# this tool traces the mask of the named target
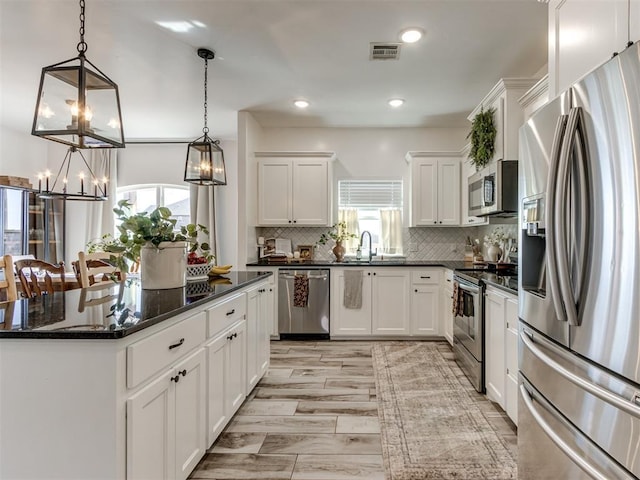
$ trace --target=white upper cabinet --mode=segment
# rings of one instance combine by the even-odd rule
[[[623,51],[627,42],[628,22],[630,19],[630,40],[635,41],[640,40],[640,0],[630,0],[631,14],[629,18],[627,0],[595,1],[573,0],[551,0],[549,4],[549,62],[550,98],[553,98],[569,87],[583,76],[609,59],[613,53]]]
[[[258,225],[263,226],[277,225],[282,226],[327,226],[331,224],[331,187],[332,177],[331,160],[335,159],[332,152],[255,152],[258,163]]]
[[[460,155],[456,152],[407,152],[406,159],[411,165],[411,226],[460,226]]]

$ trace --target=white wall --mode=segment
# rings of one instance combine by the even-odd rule
[[[4,127],[0,127],[0,175],[16,176],[29,178],[32,184],[37,188],[37,173],[45,170],[47,165],[47,153],[48,145],[52,142],[30,135],[30,125],[24,131],[18,131]]]
[[[259,151],[263,136],[263,129],[249,112],[239,112],[238,117],[238,176],[239,180],[238,191],[238,247],[237,266],[243,266],[248,262],[257,260],[256,235],[255,220],[257,216],[257,169],[254,152]]]

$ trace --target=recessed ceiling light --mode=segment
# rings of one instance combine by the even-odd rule
[[[416,42],[422,38],[424,31],[419,28],[414,27],[403,30],[401,33],[400,36],[401,41],[405,43],[412,43]]]
[[[299,99],[294,101],[294,105],[298,108],[303,109],[307,108],[310,104],[307,100]]]
[[[399,99],[392,99],[388,101],[388,103],[391,107],[396,108],[397,108],[403,105],[405,100],[397,98]]]

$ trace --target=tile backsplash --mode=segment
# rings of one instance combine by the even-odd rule
[[[408,260],[424,261],[439,260],[463,260],[467,236],[473,240],[478,239],[486,259],[486,247],[484,247],[484,237],[497,227],[501,227],[512,238],[517,239],[517,219],[495,219],[492,224],[478,227],[415,227],[403,229],[403,246],[404,254]],[[255,235],[267,238],[290,238],[294,251],[298,245],[315,245],[322,234],[327,232],[328,227],[257,227]],[[333,261],[335,258],[331,250],[333,243],[326,245],[316,245],[314,255],[315,260],[328,261]]]
[[[467,235],[476,239],[478,227],[441,227],[437,228],[429,227],[404,228],[403,235],[403,244],[404,254],[408,260],[462,260],[464,256],[464,250]],[[300,245],[315,245],[322,233],[327,233],[328,227],[258,227],[255,235],[267,238],[286,238],[291,240],[293,249]],[[314,259],[330,261],[335,258],[331,251],[332,245],[317,245],[315,250]]]

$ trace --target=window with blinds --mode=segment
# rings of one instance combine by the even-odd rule
[[[356,234],[358,238],[346,243],[347,252],[352,254],[356,252],[362,232],[367,231],[371,234],[371,246],[378,255],[403,255],[402,242],[403,184],[401,180],[339,180],[338,185],[338,195],[339,221],[347,223],[347,230]],[[368,239],[361,248],[363,257],[368,256],[369,251]]]

